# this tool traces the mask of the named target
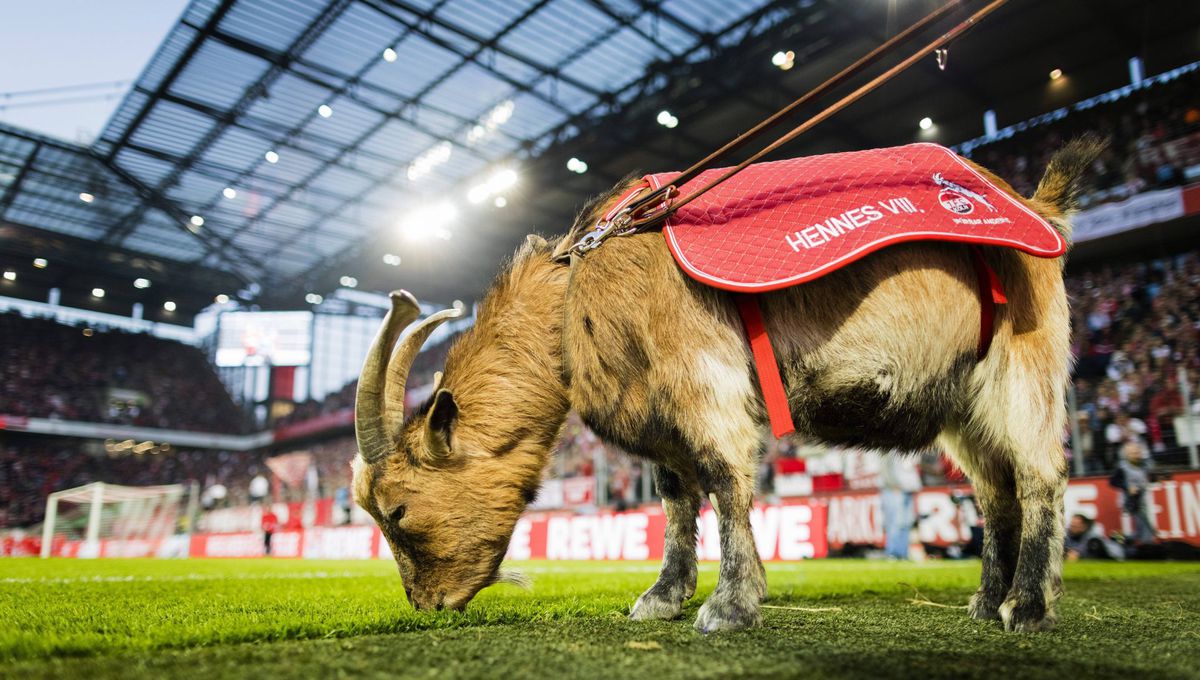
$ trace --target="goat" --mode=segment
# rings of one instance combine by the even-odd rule
[[[530,235],[484,296],[476,322],[452,347],[431,398],[405,420],[402,397],[409,368],[431,330],[457,312],[438,312],[414,327],[392,354],[397,337],[420,314],[414,297],[399,291],[365,362],[357,393],[356,430],[361,453],[354,463],[354,498],[377,521],[395,556],[410,602],[418,609],[462,609],[486,585],[513,578],[499,568],[518,517],[533,497],[568,410],[574,408],[600,437],[655,464],[655,480],[668,519],[661,573],[631,608],[632,619],[673,619],[695,592],[697,515],[706,496],[718,512],[721,555],[718,586],[700,609],[694,626],[703,633],[756,626],[767,585],[748,519],[767,416],[739,318],[730,294],[699,284],[680,272],[658,232],[615,238],[567,267],[557,259],[626,190],[625,184],[595,203],[567,234],[551,242]],[[831,443],[886,449],[916,449],[939,444],[969,475],[986,518],[981,584],[969,603],[971,617],[1001,620],[1008,631],[1035,631],[1052,627],[1061,586],[1063,496],[1067,479],[1061,437],[1070,364],[1068,305],[1059,261],[988,247],[984,255],[1005,286],[1009,302],[997,314],[991,352],[976,362],[980,306],[972,264],[961,244],[921,242],[892,246],[818,280],[759,297],[778,359],[792,415],[800,433]],[[1083,138],[1056,153],[1029,205],[1069,239],[1075,181],[1103,146]],[[1015,196],[1008,184],[976,166],[989,180]]]

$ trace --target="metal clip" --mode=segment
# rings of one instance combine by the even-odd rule
[[[624,233],[632,223],[633,219],[628,208],[615,215],[614,219],[599,222],[593,230],[582,237],[571,249],[572,253],[580,255],[587,251],[595,249],[605,240],[615,232],[619,234]]]

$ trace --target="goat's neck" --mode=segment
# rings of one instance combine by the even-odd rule
[[[528,460],[530,468],[543,466],[570,407],[563,379],[562,327],[568,269],[551,261],[547,253],[519,253],[513,266],[499,277],[482,301],[475,326],[464,334],[448,354],[443,387],[451,390],[460,408],[460,432],[469,432],[485,450],[517,446],[538,460]]]

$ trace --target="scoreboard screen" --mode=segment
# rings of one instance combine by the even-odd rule
[[[227,312],[220,315],[216,360],[218,366],[226,367],[272,365],[279,366],[300,366],[310,364],[312,313],[305,311],[290,312]]]

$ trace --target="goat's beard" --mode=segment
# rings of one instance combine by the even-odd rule
[[[489,585],[504,583],[514,585],[528,591],[532,590],[532,583],[530,578],[518,571],[509,569],[502,568],[497,570],[496,574],[493,576]]]

